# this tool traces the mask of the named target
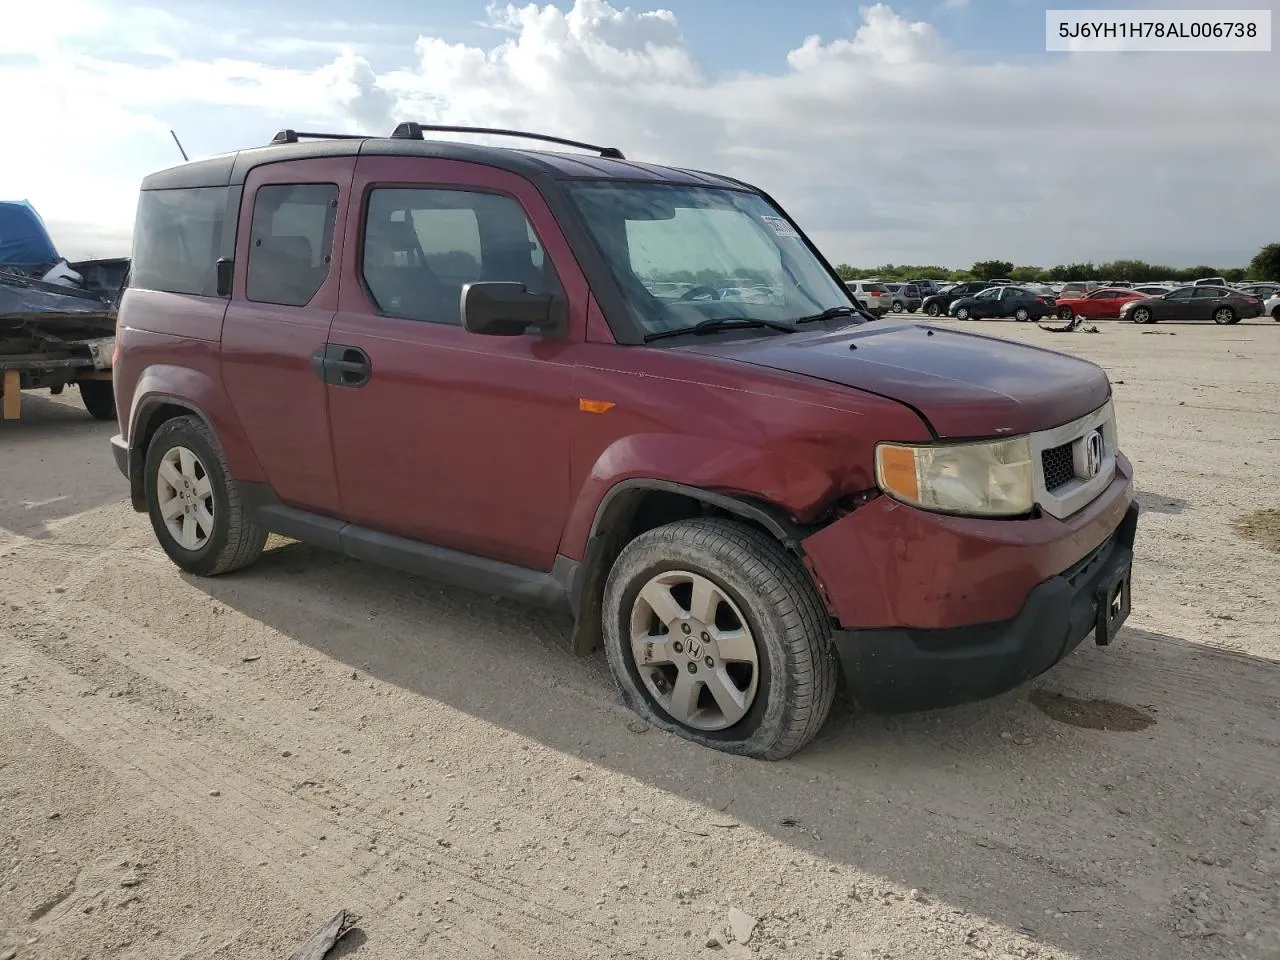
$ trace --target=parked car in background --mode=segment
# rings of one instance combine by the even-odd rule
[[[1077,316],[1089,319],[1119,319],[1121,305],[1131,300],[1145,299],[1147,295],[1131,290],[1115,288],[1102,288],[1080,297],[1060,298],[1056,301],[1055,312],[1061,320],[1068,321]]]
[[[1172,291],[1175,287],[1163,284],[1144,284],[1131,288],[1133,292],[1140,293],[1147,296],[1160,296]]]
[[[935,316],[946,315],[951,305],[954,301],[963,297],[971,296],[989,288],[992,285],[985,281],[970,281],[955,284],[938,294],[923,299],[922,306],[923,312],[929,316]]]
[[[1176,289],[1162,296],[1133,300],[1123,303],[1120,310],[1120,319],[1143,324],[1167,320],[1212,320],[1219,325],[1234,324],[1241,320],[1262,315],[1262,303],[1260,299],[1226,287],[1194,284]]]
[[[908,283],[886,283],[892,295],[891,311],[898,313],[906,312],[913,314],[921,307],[923,298],[915,285]]]
[[[1194,280],[1192,286],[1210,286],[1226,288],[1230,289],[1230,286],[1224,278],[1220,277],[1208,277]]]
[[[1268,282],[1261,283],[1251,283],[1238,286],[1237,289],[1241,292],[1249,295],[1256,296],[1265,301],[1275,296],[1280,293],[1280,283]]]
[[[1101,284],[1095,281],[1071,281],[1063,284],[1057,293],[1058,300],[1082,296],[1088,293],[1101,288]]]
[[[1275,320],[1280,322],[1280,293],[1269,298],[1263,305],[1263,313],[1270,316]]]
[[[870,312],[880,317],[892,309],[893,297],[886,284],[872,281],[846,281],[846,285],[859,303]]]
[[[1012,317],[1023,322],[1048,316],[1053,311],[1053,305],[1045,298],[1022,287],[999,285],[982,291],[975,295],[961,298],[954,301],[949,308],[949,313],[960,320]]]
[[[919,291],[922,298],[930,296],[940,291],[940,284],[932,279],[913,279],[906,282],[916,286]]]
[[[995,278],[988,281],[990,285],[1013,285],[1013,280],[1008,278]]]

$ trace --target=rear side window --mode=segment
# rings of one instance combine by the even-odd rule
[[[134,233],[130,286],[152,290],[211,297],[216,296],[216,262],[219,256],[229,190],[226,186],[197,188],[141,191]]]
[[[252,301],[304,307],[314,296],[328,276],[338,193],[338,186],[331,184],[262,185],[255,194],[246,279],[246,297]]]
[[[419,188],[377,188],[370,193],[367,206],[361,271],[370,297],[382,313],[407,319],[461,325],[461,290],[467,283],[493,281],[523,283],[530,293],[559,293],[560,286],[543,248],[519,203],[508,196],[459,190]]]
[[[889,292],[885,284],[878,283],[869,283],[864,285],[865,292],[883,294]]]

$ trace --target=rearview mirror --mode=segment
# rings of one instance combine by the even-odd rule
[[[563,303],[552,294],[531,294],[524,284],[513,282],[477,282],[464,285],[461,292],[462,326],[469,332],[482,335],[501,336],[520,336],[532,325],[545,333],[553,332],[561,326],[563,317]]]

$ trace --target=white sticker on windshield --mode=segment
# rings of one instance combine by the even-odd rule
[[[777,236],[788,238],[799,238],[799,234],[791,226],[787,221],[781,218],[773,217],[761,217],[773,230]]]

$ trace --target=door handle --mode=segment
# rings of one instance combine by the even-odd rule
[[[355,387],[362,386],[372,378],[372,363],[366,352],[359,348],[353,346],[329,343],[318,349],[312,354],[311,361],[312,370],[326,383],[338,386]]]

